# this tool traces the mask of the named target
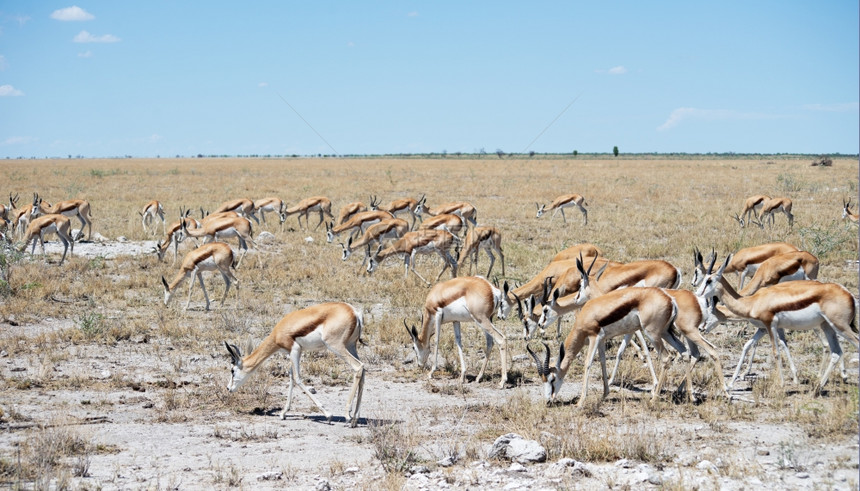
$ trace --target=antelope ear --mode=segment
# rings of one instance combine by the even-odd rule
[[[510,287],[507,280],[506,279],[503,285],[503,291],[506,296],[509,293],[510,289]]]
[[[564,359],[565,353],[564,343],[561,343],[559,349],[559,355],[556,366],[559,370],[563,359]]]
[[[163,285],[165,288],[165,289],[169,290],[169,286],[164,277],[162,276],[161,275],[161,280]],[[154,251],[157,252],[157,251],[158,250]]]

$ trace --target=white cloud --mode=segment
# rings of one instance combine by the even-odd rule
[[[628,71],[627,70],[624,66],[617,66],[608,70],[609,75],[619,75],[624,74]]]
[[[110,43],[119,42],[121,39],[111,34],[107,34],[99,36],[95,36],[86,31],[82,31],[74,37],[73,41],[77,43]]]
[[[260,82],[259,84],[258,82],[258,87],[268,87],[269,84],[266,82]]]
[[[88,51],[78,53],[78,55],[77,56],[81,58],[91,58],[93,55],[92,51],[88,50]]]
[[[718,120],[748,120],[777,119],[783,116],[765,114],[763,113],[743,112],[730,110],[720,110],[704,109],[683,107],[674,110],[666,121],[656,129],[659,131],[664,131],[675,127],[683,121],[692,120],[717,121]]]
[[[15,96],[23,96],[24,94],[23,92],[15,88],[11,85],[0,85],[0,97]]]
[[[407,14],[408,17],[417,17],[419,15],[417,11],[412,11]]]
[[[96,17],[77,6],[73,6],[53,11],[50,17],[53,19],[63,21],[85,21],[92,20]]]
[[[849,103],[821,104],[808,104],[803,106],[804,109],[812,111],[835,112],[857,112],[860,108],[860,103],[856,102],[851,102]]]
[[[15,136],[13,137],[9,137],[4,140],[0,142],[0,146],[12,145],[21,144],[25,144],[30,143],[36,141],[36,138],[32,137],[27,137]]]
[[[24,15],[20,15],[16,16],[13,16],[12,19],[16,22],[21,26],[22,26],[30,20],[31,20],[31,17]]]

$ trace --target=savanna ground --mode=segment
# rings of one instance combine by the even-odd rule
[[[80,244],[61,268],[57,252],[49,260],[6,252],[0,258],[0,484],[14,488],[106,488],[347,487],[396,489],[421,485],[410,475],[423,465],[430,474],[429,487],[642,487],[641,464],[667,488],[858,488],[858,395],[856,350],[844,343],[849,377],[844,383],[835,373],[820,398],[810,393],[825,349],[816,332],[789,333],[789,344],[799,370],[800,383],[778,384],[765,338],[750,378],[738,382],[731,402],[720,396],[720,380],[731,375],[743,344],[755,330],[741,323],[719,328],[707,337],[718,347],[725,372],[717,376],[706,359],[695,370],[696,403],[674,401],[672,391],[680,381],[682,363],[674,363],[666,390],[657,402],[650,403],[650,376],[631,352],[622,363],[623,384],[599,404],[599,368],[592,371],[592,390],[584,410],[578,410],[582,355],[569,373],[558,405],[546,407],[516,319],[495,320],[509,335],[510,386],[499,391],[499,354],[492,350],[488,381],[473,383],[485,344],[476,326],[463,324],[470,383],[460,387],[458,363],[450,325],[442,328],[442,368],[431,381],[416,367],[402,319],[417,322],[428,289],[413,277],[404,280],[402,261],[387,261],[373,276],[357,275],[359,255],[341,263],[341,247],[325,242],[324,227],[306,232],[290,217],[283,232],[274,223],[254,228],[274,233],[239,269],[240,297],[231,292],[223,309],[216,308],[224,287],[219,276],[206,276],[214,309],[206,313],[198,286],[190,311],[184,311],[187,282],[166,308],[159,276],[172,277],[178,268],[146,252],[155,242],[141,230],[138,212],[150,198],[163,202],[170,222],[177,220],[180,206],[211,209],[230,198],[279,196],[291,205],[308,196],[328,195],[335,211],[344,204],[378,195],[384,200],[426,194],[429,206],[462,199],[476,205],[479,223],[502,230],[508,282],[526,282],[558,251],[576,243],[593,242],[612,260],[664,259],[681,268],[688,289],[694,247],[724,255],[745,246],[787,240],[821,259],[820,280],[841,283],[857,294],[857,228],[840,221],[842,199],[857,195],[857,160],[835,160],[832,167],[809,167],[810,158],[688,159],[579,158],[477,159],[213,159],[37,160],[4,162],[5,191],[20,193],[22,206],[35,191],[49,201],[83,197],[91,202],[96,231],[112,245],[123,236],[126,255],[108,254],[105,243]],[[352,373],[346,364],[327,353],[304,353],[302,376],[336,417],[329,425],[303,393],[296,392],[287,420],[277,418],[287,396],[288,358],[277,353],[235,394],[226,393],[230,360],[222,342],[227,340],[247,349],[257,344],[285,313],[323,301],[347,301],[363,310],[366,325],[358,351],[368,370],[359,428],[346,427],[343,413]],[[773,228],[739,228],[732,217],[747,195],[790,196],[796,218],[792,231],[781,214]],[[547,463],[512,471],[508,463],[487,458],[487,445],[510,431],[541,442],[548,451]],[[585,195],[590,210],[587,227],[576,210],[568,212],[568,221],[535,218],[535,204],[572,191]],[[585,462],[591,473],[551,472],[550,465],[563,457]],[[419,261],[421,274],[435,276],[442,264],[434,257]],[[436,462],[448,457],[456,463],[445,468]],[[489,264],[482,252],[480,272]]]

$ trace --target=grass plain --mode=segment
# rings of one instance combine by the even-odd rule
[[[835,471],[857,468],[858,396],[856,350],[844,343],[850,374],[847,383],[833,375],[822,398],[810,393],[824,349],[816,333],[790,333],[789,342],[802,382],[779,387],[762,355],[750,379],[737,385],[743,400],[729,402],[719,396],[719,380],[708,361],[698,364],[694,384],[705,389],[695,404],[674,402],[670,390],[649,404],[648,373],[629,354],[622,365],[624,386],[599,405],[594,390],[587,410],[578,411],[569,403],[578,392],[582,356],[569,374],[559,406],[545,406],[516,320],[495,321],[508,333],[512,387],[498,391],[498,350],[492,352],[488,380],[460,388],[452,330],[442,327],[442,370],[431,382],[409,362],[411,347],[401,319],[416,323],[428,289],[413,277],[404,280],[401,261],[388,261],[372,275],[357,274],[359,254],[342,263],[340,246],[326,243],[324,227],[302,231],[291,216],[281,231],[270,215],[269,226],[253,226],[276,235],[249,255],[238,273],[241,294],[230,293],[224,308],[205,313],[198,287],[190,311],[183,311],[187,282],[169,307],[164,307],[160,276],[171,277],[177,269],[153,254],[108,258],[75,254],[63,265],[9,252],[3,254],[0,294],[0,481],[15,487],[170,487],[187,479],[203,487],[255,486],[256,463],[239,460],[239,454],[282,452],[316,431],[317,419],[281,422],[274,416],[286,399],[287,358],[277,354],[237,394],[227,395],[228,359],[223,340],[253,347],[289,311],[324,301],[347,301],[365,311],[366,330],[358,353],[370,370],[359,430],[326,430],[326,441],[307,446],[307,458],[332,480],[354,464],[362,467],[355,482],[364,487],[402,487],[408,468],[452,455],[464,463],[486,458],[483,446],[510,430],[544,442],[551,461],[566,457],[600,464],[629,459],[683,470],[665,486],[690,487],[683,477],[686,455],[714,453],[720,459],[718,476],[704,486],[721,487],[721,479],[779,481],[785,473],[819,472],[823,482],[841,486]],[[334,213],[348,202],[426,196],[430,206],[463,199],[478,208],[478,225],[493,225],[502,233],[508,282],[526,282],[560,250],[580,242],[594,242],[612,260],[664,259],[681,268],[686,289],[691,278],[693,249],[716,250],[720,258],[742,247],[783,240],[816,254],[821,262],[819,280],[840,283],[857,295],[857,226],[841,221],[842,199],[858,197],[857,160],[835,159],[832,167],[811,167],[807,157],[717,158],[491,158],[476,159],[184,159],[8,160],[3,163],[6,191],[20,194],[22,205],[36,192],[50,202],[79,197],[91,203],[95,231],[112,241],[121,236],[133,242],[154,240],[142,230],[138,212],[151,198],[163,202],[169,223],[177,220],[180,207],[212,209],[227,199],[278,196],[289,205],[320,194],[332,199]],[[201,430],[208,445],[233,447],[234,455],[205,450],[204,462],[158,471],[154,450],[115,435],[133,426],[156,436],[159,425]],[[351,376],[347,365],[329,354],[303,356],[303,376],[313,384],[329,409],[340,415]],[[746,197],[757,193],[793,199],[794,228],[779,214],[773,227],[740,229],[734,219]],[[583,227],[580,213],[535,219],[535,203],[549,203],[558,195],[575,192],[586,196],[590,223]],[[740,324],[711,333],[728,377],[752,328]],[[464,345],[470,378],[474,378],[484,345],[477,327],[464,325]],[[308,470],[286,453],[266,463],[297,485]],[[733,454],[757,428],[767,428],[772,453]],[[436,257],[420,260],[417,267],[428,279],[442,268]],[[814,449],[835,447],[849,453],[832,456],[820,465]],[[220,278],[206,276],[211,298],[218,299],[224,290]],[[312,414],[316,411],[297,393],[293,412]],[[674,363],[667,387],[680,383],[681,363]],[[600,477],[602,486],[620,485],[613,477]],[[484,274],[489,261],[481,252],[479,272]],[[771,352],[765,339],[759,353]]]

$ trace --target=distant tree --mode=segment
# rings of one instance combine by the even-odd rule
[[[535,153],[536,152],[532,150],[532,151],[529,152],[529,156],[530,158],[534,157]]]
[[[573,155],[575,158],[578,154],[578,151],[577,150],[573,150]]]
[[[613,153],[616,158],[619,154],[619,151],[618,146],[614,146],[613,149]]]
[[[503,158],[505,154],[503,150],[499,149],[497,149],[496,152],[497,156],[501,159]]]

